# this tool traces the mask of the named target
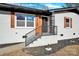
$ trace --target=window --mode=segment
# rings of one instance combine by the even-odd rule
[[[64,17],[64,28],[69,27],[67,28],[72,28],[72,18],[68,17]]]
[[[27,27],[34,27],[34,16],[27,16]]]
[[[34,16],[33,15],[25,14],[18,13],[17,15],[16,13],[16,27],[20,27],[18,28],[22,27],[21,28],[34,27]]]
[[[66,18],[66,27],[69,27],[69,18]]]
[[[17,25],[16,23],[17,27],[25,27],[25,17],[21,14],[17,14],[17,21],[16,19]]]

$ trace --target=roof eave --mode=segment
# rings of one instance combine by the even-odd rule
[[[0,3],[0,10],[10,11],[11,12],[19,12],[32,14],[43,15],[45,15],[48,16],[52,14],[50,12],[46,10],[42,10],[30,8],[28,8],[20,6],[8,4],[2,3]]]

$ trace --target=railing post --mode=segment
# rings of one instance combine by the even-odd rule
[[[52,31],[53,35],[57,35],[57,26],[53,26],[52,28],[53,30],[52,29],[53,33]]]
[[[25,37],[25,48],[27,45],[27,34]]]
[[[57,35],[57,26],[54,26],[54,35]]]

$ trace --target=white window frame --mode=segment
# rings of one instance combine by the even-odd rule
[[[67,28],[70,28],[70,17],[65,17],[69,19],[69,27],[65,27]]]
[[[25,26],[23,27],[17,26],[17,16],[15,14],[15,28],[35,28],[35,16],[34,19],[34,26],[32,27],[27,27],[27,17],[25,17]]]
[[[17,26],[17,17],[15,15],[15,28],[25,28],[26,24],[24,27]]]
[[[34,26],[32,27],[28,27],[27,24],[27,17],[25,17],[26,21],[26,27],[29,28],[35,28],[35,16],[34,19]]]

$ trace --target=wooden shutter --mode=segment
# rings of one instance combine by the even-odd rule
[[[13,12],[11,12],[11,28],[14,28],[15,26],[15,13]]]
[[[72,17],[70,20],[70,28],[72,28]]]
[[[35,26],[36,30],[35,29],[36,35],[38,34],[41,34],[41,30],[42,20],[40,16],[36,16],[35,22]]]
[[[64,28],[66,28],[66,17],[64,17]]]

